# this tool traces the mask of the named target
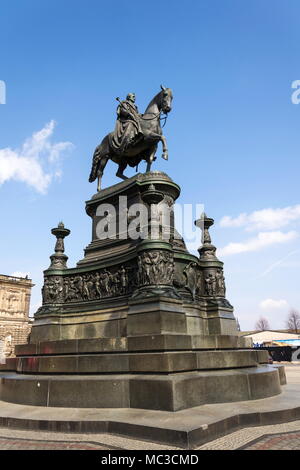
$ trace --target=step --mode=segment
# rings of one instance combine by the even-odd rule
[[[234,335],[180,335],[163,334],[157,335],[106,338],[56,341],[49,341],[32,344],[16,345],[15,350],[16,356],[22,356],[50,354],[74,354],[129,351],[163,351],[201,349],[223,349],[246,348],[251,348],[251,343],[244,338]]]
[[[181,351],[159,352],[90,354],[28,356],[18,357],[16,371],[20,373],[53,374],[72,374],[125,373],[167,373],[196,370],[206,370],[225,369],[245,367],[254,367],[261,363],[268,363],[268,357],[267,351],[246,350],[219,350],[215,351]],[[2,370],[12,370],[3,368]]]
[[[237,401],[254,400],[273,396],[281,393],[280,378],[277,368],[268,365],[256,367],[213,371],[198,371],[164,375],[158,374],[144,374],[78,375],[46,375],[20,374],[5,372],[0,372],[0,400],[27,405],[74,408],[138,408],[155,410],[176,411],[210,403],[224,403]]]

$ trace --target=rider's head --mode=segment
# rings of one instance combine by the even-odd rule
[[[129,93],[126,98],[126,99],[130,101],[135,102],[135,94],[133,93]]]

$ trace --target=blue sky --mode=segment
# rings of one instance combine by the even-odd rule
[[[37,286],[33,289],[32,310],[39,304],[43,269],[48,267],[54,244],[50,231],[61,219],[72,232],[65,244],[70,266],[76,265],[91,237],[91,225],[83,204],[95,191],[95,186],[88,183],[92,152],[103,136],[114,128],[116,96],[125,97],[128,92],[135,91],[140,112],[158,91],[161,83],[174,89],[173,108],[164,131],[168,141],[170,157],[168,163],[158,158],[154,168],[167,172],[182,188],[181,203],[204,203],[206,211],[216,222],[211,234],[225,264],[228,296],[243,329],[252,329],[259,316],[266,316],[272,328],[282,328],[290,306],[300,310],[299,285],[300,256],[299,147],[300,106],[291,103],[292,81],[300,79],[299,50],[300,37],[299,22],[300,6],[297,0],[223,0],[127,2],[121,1],[79,0],[0,0],[1,23],[0,36],[0,77],[7,85],[7,103],[0,106],[0,147],[1,273],[29,272]],[[116,183],[115,166],[111,163],[107,167],[103,182],[105,186]],[[21,157],[22,171],[17,168]]]

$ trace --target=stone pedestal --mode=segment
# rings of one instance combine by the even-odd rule
[[[198,258],[187,251],[184,241],[174,228],[173,206],[180,193],[180,188],[165,174],[157,171],[141,174],[99,192],[86,203],[86,210],[92,221],[92,240],[85,250],[84,258],[73,268],[67,268],[63,240],[70,232],[61,224],[51,232],[57,237],[55,254],[51,256],[51,266],[44,272],[43,305],[36,313],[29,344],[17,347],[17,358],[1,367],[0,399],[24,404],[65,407],[135,408],[176,411],[206,403],[226,402],[267,397],[280,393],[280,379],[278,369],[264,366],[268,361],[267,352],[251,350],[251,343],[239,337],[232,307],[226,297],[222,262],[218,260],[208,232],[214,221],[203,214],[196,223],[202,230],[202,242]]]

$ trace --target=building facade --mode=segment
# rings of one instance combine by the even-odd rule
[[[240,334],[241,336],[252,339],[254,345],[271,346],[278,346],[282,345],[283,346],[294,342],[297,347],[300,340],[300,335],[282,331],[264,330],[266,331],[258,331],[250,332],[246,333],[246,332]]]
[[[3,275],[0,275],[0,355],[2,356],[9,357],[14,356],[14,348],[16,344],[22,344],[26,343],[31,329],[31,322],[29,318],[29,313],[31,290],[34,285],[30,279]]]

